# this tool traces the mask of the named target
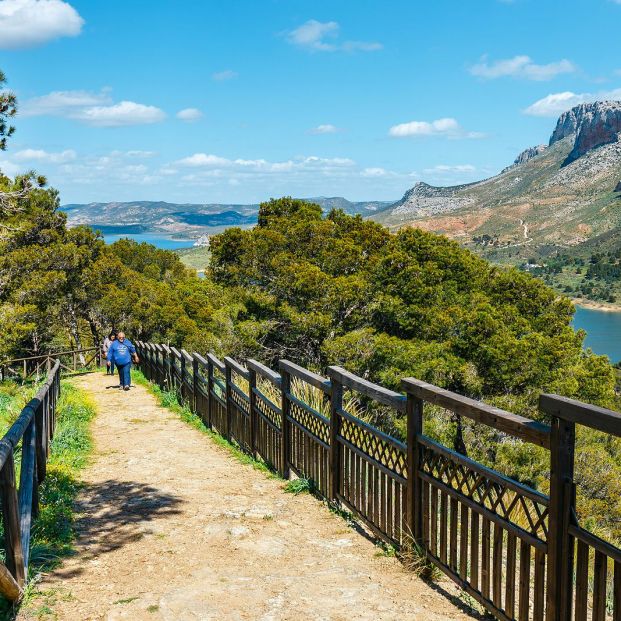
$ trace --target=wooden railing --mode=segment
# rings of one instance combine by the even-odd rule
[[[55,426],[57,401],[60,393],[60,380],[61,364],[58,360],[52,365],[45,382],[36,395],[26,406],[0,442],[0,499],[4,534],[5,562],[0,562],[0,593],[13,602],[20,598],[28,571],[32,520],[38,515],[38,489],[46,475],[46,465]],[[14,455],[21,452],[21,459],[19,471],[19,487],[16,486],[16,467]]]
[[[313,481],[318,494],[353,511],[379,538],[398,547],[416,545],[424,555],[499,620],[621,621],[621,550],[580,526],[576,517],[574,470],[575,425],[585,425],[614,436],[621,436],[621,414],[552,395],[542,395],[539,409],[550,417],[548,426],[411,378],[403,379],[403,395],[373,384],[338,367],[328,367],[326,378],[285,360],[279,362],[280,374],[251,359],[243,366],[231,358],[205,357],[162,345],[137,342],[142,370],[148,379],[178,394],[205,423],[288,478],[290,471]],[[520,440],[550,451],[550,491],[547,495],[448,448],[422,433],[427,404],[497,430],[503,441]],[[407,418],[407,441],[403,443],[351,414],[344,404],[345,391],[359,394],[361,398]],[[306,386],[315,391],[311,400]]]
[[[13,379],[26,379],[39,376],[50,371],[56,360],[60,362],[61,371],[67,373],[76,373],[90,369],[94,365],[101,366],[101,349],[93,347],[54,352],[33,356],[8,360],[0,362],[0,380]]]

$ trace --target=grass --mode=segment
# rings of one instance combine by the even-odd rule
[[[296,495],[304,493],[311,493],[315,491],[315,486],[314,482],[310,479],[306,478],[299,478],[288,481],[283,488],[286,493],[290,493]]]
[[[27,583],[21,605],[33,611],[42,599],[48,600],[47,591],[39,591],[37,586],[42,572],[49,571],[59,564],[63,558],[73,553],[75,537],[73,503],[81,487],[78,475],[87,463],[92,449],[90,423],[95,413],[95,407],[86,394],[67,381],[62,381],[61,396],[58,405],[57,424],[47,468],[47,476],[40,488],[40,513],[33,526],[31,545],[31,557]],[[14,619],[18,608],[5,600],[0,600],[0,620]],[[50,607],[50,601],[45,601],[36,614],[41,618],[54,614],[42,610]]]
[[[189,248],[179,249],[175,251],[181,260],[187,267],[199,271],[204,271],[210,263],[211,253],[208,247],[193,247]]]

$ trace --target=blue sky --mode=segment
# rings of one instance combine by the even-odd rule
[[[621,98],[621,59],[618,26],[621,21],[621,0],[496,0],[372,1],[275,0],[189,1],[0,0],[0,64],[21,104],[16,133],[0,160],[0,169],[9,174],[35,168],[60,190],[62,203],[122,200],[164,200],[182,202],[257,202],[273,196],[344,196],[351,200],[396,199],[419,180],[439,185],[468,182],[497,173],[524,148],[547,141],[560,112],[574,104],[599,98]]]

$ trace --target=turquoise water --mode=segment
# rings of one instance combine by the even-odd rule
[[[152,244],[158,248],[170,250],[182,248],[187,248],[192,246],[193,242],[189,240],[178,240],[162,235],[143,233],[138,233],[134,234],[107,234],[103,236],[106,243],[110,244],[123,238],[129,238],[139,242],[146,242]]]
[[[595,353],[609,356],[610,360],[614,363],[621,361],[621,312],[609,312],[586,308],[577,305],[573,324],[576,329],[581,328],[585,330],[587,334],[585,341],[585,346],[591,348]]]

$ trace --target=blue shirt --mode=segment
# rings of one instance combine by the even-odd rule
[[[131,355],[136,353],[135,347],[127,338],[123,342],[115,339],[110,345],[107,355],[107,361],[114,361],[115,365],[124,365],[131,362]]]

